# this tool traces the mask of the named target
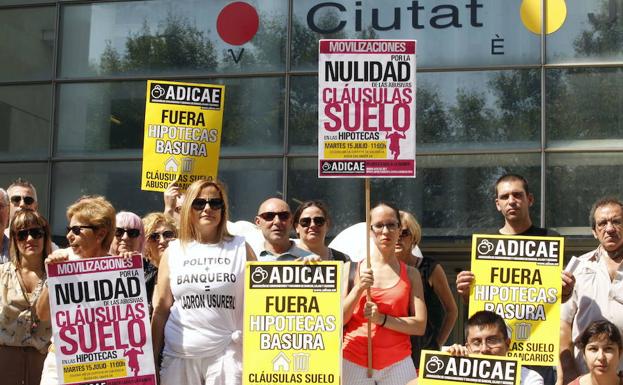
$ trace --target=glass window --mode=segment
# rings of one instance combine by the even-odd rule
[[[122,2],[91,4],[67,5],[63,8],[62,48],[60,62],[60,72],[63,77],[98,76],[129,74],[148,74],[173,75],[205,73],[237,73],[284,70],[287,16],[287,0],[238,2],[229,4],[226,0],[210,1],[193,0],[181,2],[172,0],[156,0],[147,2]]]
[[[47,159],[49,152],[50,130],[52,99],[52,87],[48,85],[26,85],[22,86],[0,86],[0,127],[2,127],[2,140],[0,140],[0,157],[11,160],[24,159]]]
[[[602,148],[623,147],[623,80],[623,68],[580,68],[578,69],[559,69],[547,71],[547,135],[549,148],[571,147],[580,145],[592,148]]]
[[[428,237],[445,236],[470,236],[476,232],[495,233],[503,224],[503,217],[496,211],[493,187],[497,179],[502,175],[510,172],[522,175],[528,180],[530,191],[535,195],[535,203],[531,209],[531,217],[534,224],[539,225],[540,189],[540,154],[515,154],[440,156],[417,156],[417,179],[372,179],[371,202],[382,200],[394,202],[399,208],[413,213],[424,228],[423,235]]]
[[[428,152],[476,151],[496,149],[525,149],[538,150],[540,146],[540,130],[541,108],[540,86],[541,80],[540,71],[536,69],[524,70],[447,72],[418,73],[416,104],[417,151]],[[295,76],[291,81],[289,142],[291,153],[317,153],[317,76]]]
[[[53,70],[53,51],[56,32],[55,25],[55,7],[43,7],[41,8],[7,9],[0,10],[0,52],[2,52],[2,60],[0,60],[0,81],[39,80],[51,79]]]
[[[573,2],[571,6],[567,0],[567,12],[566,19],[559,30],[546,36],[547,58],[547,63],[586,62],[620,62],[623,58],[623,7],[619,0],[587,0],[579,2]]]
[[[55,200],[53,206],[53,231],[55,235],[64,236],[66,223],[65,211],[68,206],[81,196],[87,194],[97,194],[106,196],[117,210],[131,211],[141,216],[153,211],[161,211],[163,207],[163,193],[140,190],[141,161],[100,161],[98,162],[57,162],[53,168],[53,196]],[[257,212],[258,204],[268,196],[273,196],[282,189],[282,159],[255,159],[235,160],[221,159],[219,166],[219,177],[227,185],[232,207],[230,218],[234,221],[241,219],[251,221]],[[85,175],[97,175],[97,178],[85,178]]]
[[[621,197],[621,187],[623,183],[623,175],[621,171],[623,164],[623,154],[614,152],[589,153],[552,153],[547,155],[547,168],[546,211],[547,225],[558,228],[562,234],[591,236],[590,229],[589,215],[592,204],[601,198],[608,196]]]
[[[315,70],[317,66],[318,39],[372,39],[396,39],[413,38],[418,40],[418,67],[458,67],[485,65],[540,64],[540,36],[528,30],[521,18],[520,10],[521,0],[505,1],[485,1],[469,0],[457,2],[445,0],[417,1],[413,2],[392,0],[381,3],[375,2],[346,1],[328,2],[316,0],[298,0],[293,2],[292,68],[296,70]]]
[[[142,152],[143,141],[146,81],[76,84],[60,84],[59,92],[58,129],[56,147],[56,153],[60,155],[89,155],[96,153],[107,156],[139,156]],[[284,78],[261,77],[240,79],[202,80],[197,82],[226,84],[226,99],[223,123],[222,144],[221,155],[244,154],[283,153]]]
[[[333,224],[327,236],[333,237],[346,228],[354,224],[365,220],[365,195],[363,179],[343,178],[318,178],[317,163],[317,158],[295,158],[289,160],[288,169],[288,203],[293,211],[304,201],[316,199],[322,200],[328,204]]]
[[[5,189],[14,181],[18,178],[25,179],[34,185],[37,191],[38,211],[47,218],[49,219],[49,209],[51,205],[49,201],[50,197],[48,193],[48,164],[44,163],[25,163],[0,163],[0,187]]]

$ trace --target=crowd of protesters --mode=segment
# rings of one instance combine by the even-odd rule
[[[254,251],[244,237],[231,234],[227,226],[231,211],[225,186],[216,181],[198,180],[183,193],[174,183],[164,193],[164,211],[147,214],[143,219],[133,212],[119,211],[103,196],[81,196],[67,208],[67,248],[60,249],[52,242],[49,222],[39,213],[35,186],[20,178],[0,192],[0,369],[4,374],[3,384],[58,384],[45,264],[101,256],[142,254],[152,327],[155,366],[161,384],[213,384],[234,385],[242,383],[242,337],[244,274],[246,261],[302,261],[315,264],[327,260],[343,262],[348,277],[344,292],[343,384],[415,384],[421,349],[440,350],[447,341],[458,316],[458,308],[441,263],[415,252],[421,239],[421,227],[413,215],[383,201],[370,210],[370,264],[353,262],[350,256],[327,246],[326,237],[332,222],[328,204],[315,200],[304,202],[293,212],[284,200],[272,196],[260,204],[254,222],[263,237],[263,246]],[[601,243],[597,249],[580,257],[580,264],[574,273],[562,273],[561,357],[557,373],[554,367],[529,367],[521,370],[522,385],[620,384],[623,315],[623,203],[613,197],[597,201],[589,214],[594,237]],[[558,235],[531,223],[529,208],[535,202],[525,179],[517,174],[505,174],[494,185],[495,203],[504,220],[500,234],[544,236]],[[447,350],[454,355],[483,354],[505,356],[511,343],[502,317],[483,310],[470,317],[465,328],[465,345],[454,344]],[[237,277],[210,288],[228,301],[221,306],[196,308],[182,306],[180,297],[203,290],[203,285],[177,281],[171,277],[190,274],[197,264],[190,260],[208,262],[210,271]],[[466,302],[477,276],[465,270],[457,275],[457,294]],[[371,334],[373,377],[368,376],[368,320],[372,323]]]

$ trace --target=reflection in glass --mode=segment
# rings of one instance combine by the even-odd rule
[[[395,39],[414,38],[418,40],[418,67],[436,67],[523,64],[540,64],[540,36],[529,31],[522,23],[519,12],[521,0],[503,1],[468,1],[450,2],[446,0],[437,0],[409,2],[397,0],[379,2],[352,2],[348,1],[326,2],[315,0],[298,0],[293,2],[292,39],[292,65],[294,70],[314,70],[317,66],[318,39]]]
[[[535,203],[531,209],[531,216],[534,223],[539,225],[540,154],[499,154],[501,155],[417,156],[417,179],[373,179],[371,197],[372,201],[385,200],[393,202],[401,209],[414,213],[424,228],[425,236],[470,236],[476,232],[496,233],[499,228],[503,226],[503,218],[496,210],[493,188],[496,180],[502,175],[510,172],[522,175],[528,180],[530,190],[535,196]]]
[[[496,148],[536,150],[540,148],[540,129],[541,107],[540,87],[541,77],[538,69],[521,70],[418,73],[416,109],[417,151],[431,152],[470,151]],[[290,122],[289,133],[290,151],[296,153],[317,154],[317,76],[297,76],[292,78],[290,100]]]
[[[363,179],[343,178],[317,178],[317,158],[296,158],[289,161],[288,172],[288,203],[293,211],[298,205],[306,200],[319,199],[328,204],[332,219],[332,224],[328,236],[333,237],[346,228],[354,224],[365,220],[365,205],[364,184]]]
[[[582,145],[592,147],[623,145],[623,108],[623,68],[580,68],[578,69],[555,69],[547,71],[547,129],[548,147]]]
[[[53,66],[53,51],[56,32],[55,21],[55,7],[44,7],[40,8],[6,9],[0,10],[0,52],[2,52],[2,60],[0,60],[0,81],[37,80],[46,80],[52,78]]]
[[[53,168],[53,193],[54,201],[52,205],[54,209],[52,220],[53,234],[64,235],[66,223],[65,210],[71,203],[84,194],[97,194],[106,196],[117,210],[129,210],[141,216],[152,211],[161,211],[163,207],[163,193],[140,190],[141,168],[141,161],[97,161],[93,162],[57,162]],[[236,160],[220,159],[218,178],[227,185],[231,203],[230,219],[234,221],[242,219],[252,222],[260,202],[270,196],[275,196],[281,191],[283,171],[281,167],[282,159],[254,159]],[[85,175],[96,175],[96,178],[85,178]],[[0,177],[3,172],[0,167]]]
[[[141,155],[143,143],[146,82],[141,81],[108,83],[82,83],[60,84],[59,91],[58,131],[56,146],[56,155],[81,155],[97,153],[104,155]],[[218,82],[226,86],[226,98],[223,126],[221,155],[274,153],[283,154],[283,108],[284,78],[261,77],[257,78],[188,81],[210,83]]]
[[[123,2],[70,5],[63,7],[63,34],[60,66],[63,77],[129,74],[183,74],[225,72],[276,71],[284,68],[285,62],[285,51],[287,12],[287,4],[285,0],[266,2],[250,2],[252,6],[243,11],[224,7],[230,2],[222,0],[206,2],[198,0],[181,2],[170,0],[157,0],[146,2]],[[220,18],[233,15],[242,27],[259,18],[259,30],[232,44],[231,35],[245,29],[217,28]]]
[[[623,58],[623,7],[619,0],[586,0],[579,2],[574,2],[572,6],[567,6],[567,17],[561,29],[556,32],[546,36],[547,42],[547,63],[562,63],[583,61],[592,62],[620,62]]]
[[[621,199],[621,187],[623,183],[623,175],[621,171],[623,164],[623,153],[593,153],[552,153],[547,155],[547,186],[546,193],[547,199],[545,203],[546,211],[547,225],[558,228],[569,227],[564,233],[590,236],[589,215],[592,204],[602,197],[611,196]]]
[[[25,85],[21,86],[0,86],[0,125],[2,138],[0,142],[0,158],[6,158],[10,160],[26,159],[47,159],[49,149],[52,90],[51,85]]]

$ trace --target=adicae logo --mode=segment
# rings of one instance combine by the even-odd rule
[[[520,14],[522,22],[528,30],[536,34],[542,34],[542,0],[523,0],[520,9]],[[567,15],[567,9],[565,0],[545,0],[546,18],[546,25],[545,34],[550,34],[558,30],[563,25]]]
[[[259,17],[255,8],[247,3],[243,2],[233,2],[222,9],[217,18],[217,31],[222,40],[229,44],[237,46],[245,44],[253,38],[257,32],[259,27]]]

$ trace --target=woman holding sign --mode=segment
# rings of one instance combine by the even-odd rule
[[[160,377],[161,385],[184,384],[206,384],[239,385],[242,381],[242,353],[241,338],[244,303],[243,299],[245,262],[257,259],[242,237],[229,235],[226,227],[229,209],[226,193],[221,183],[200,179],[189,186],[180,214],[179,239],[170,243],[160,263],[154,305],[152,324],[153,347],[156,357],[164,345]]]
[[[49,224],[39,213],[31,210],[21,210],[16,213],[10,224],[10,249],[11,261],[0,266],[0,371],[3,377],[2,383],[13,384],[39,385],[43,364],[51,338],[51,325],[49,321],[40,321],[34,307],[39,299],[46,278],[44,259],[51,251],[51,240]]]
[[[383,385],[405,384],[417,376],[411,357],[410,335],[420,335],[424,333],[427,318],[421,279],[418,270],[398,260],[395,254],[395,246],[400,235],[401,223],[398,209],[387,203],[379,203],[370,212],[371,234],[376,248],[370,254],[371,270],[360,265],[360,275],[345,301],[344,320],[345,324],[343,358],[343,385],[376,384]],[[374,370],[372,378],[367,378],[367,319],[372,321],[372,366]],[[366,290],[370,288],[370,300],[366,295]]]
[[[46,258],[45,263],[50,264],[70,260],[107,256],[112,241],[115,233],[115,208],[102,196],[84,196],[67,208],[67,216],[69,223],[66,236],[70,247],[66,249],[58,250]],[[57,372],[55,351],[53,343],[45,360],[41,381],[41,385],[55,385],[60,383]],[[45,286],[36,307],[40,320],[50,320],[49,291]]]

